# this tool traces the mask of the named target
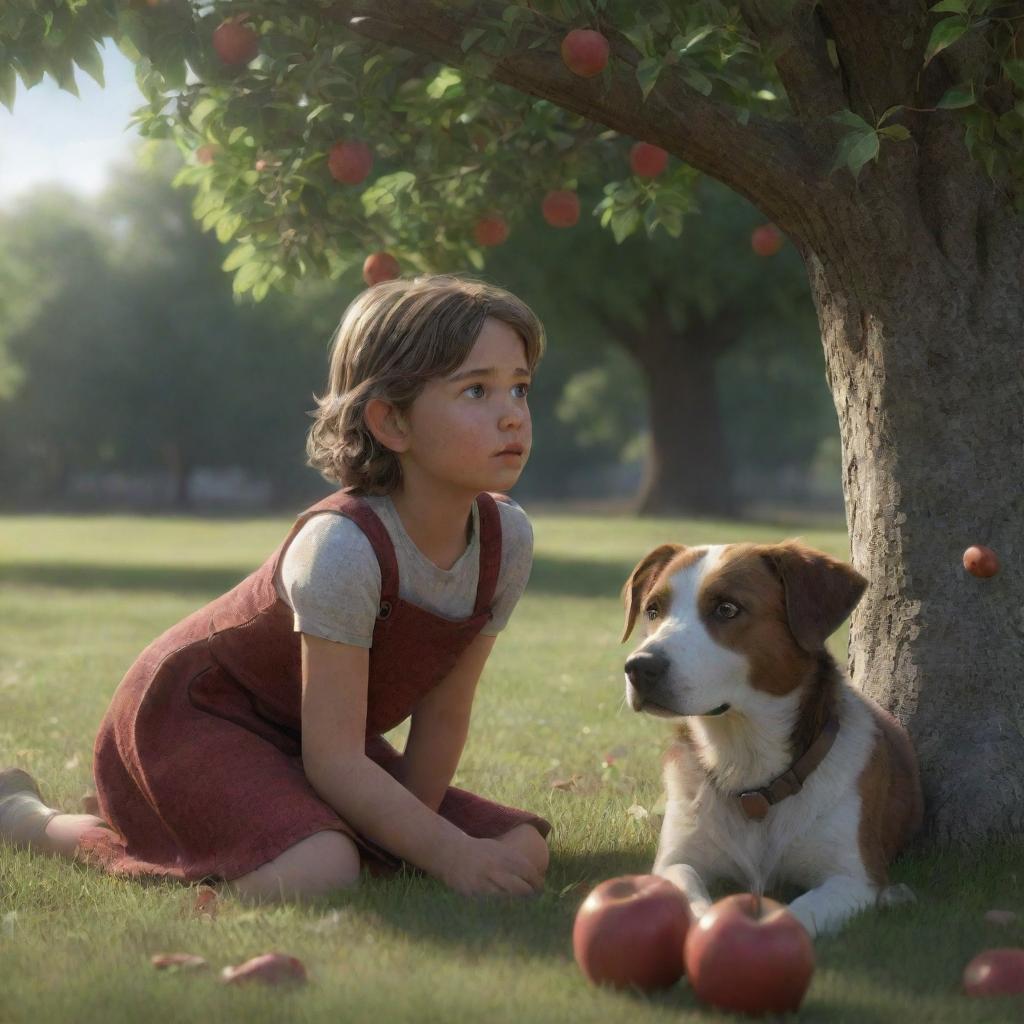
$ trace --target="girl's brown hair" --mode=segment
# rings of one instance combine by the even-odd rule
[[[365,494],[390,494],[401,482],[401,467],[394,453],[380,445],[365,425],[364,410],[368,401],[377,398],[393,403],[398,410],[406,412],[428,381],[454,372],[468,357],[487,316],[505,322],[523,338],[528,368],[532,373],[543,352],[545,341],[543,325],[530,308],[510,292],[482,281],[454,275],[433,275],[383,282],[363,291],[347,308],[331,342],[328,388],[324,396],[314,396],[319,408],[309,414],[316,419],[307,436],[307,463],[327,479]]]

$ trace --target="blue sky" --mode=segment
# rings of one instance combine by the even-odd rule
[[[130,155],[139,138],[134,128],[125,130],[132,112],[145,103],[135,84],[133,66],[109,41],[103,50],[106,88],[102,90],[90,76],[76,66],[76,77],[81,99],[59,89],[49,76],[27,92],[19,82],[13,115],[0,104],[0,206],[11,207],[23,192],[45,182],[59,182],[84,195],[94,195],[103,188],[110,164],[131,159]]]

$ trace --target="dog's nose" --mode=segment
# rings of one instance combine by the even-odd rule
[[[644,691],[660,683],[666,674],[669,664],[668,658],[662,654],[651,651],[639,651],[625,661],[625,672],[630,681],[637,690]]]

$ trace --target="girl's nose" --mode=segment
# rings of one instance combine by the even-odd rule
[[[499,422],[501,429],[512,429],[518,427],[523,421],[525,413],[522,407],[512,400],[508,400],[500,415]]]

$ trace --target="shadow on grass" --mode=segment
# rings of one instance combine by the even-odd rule
[[[92,590],[151,591],[211,597],[229,590],[255,569],[197,568],[177,568],[162,566],[117,566],[94,564],[19,563],[14,565],[0,565],[0,583],[58,587],[80,590]]]

